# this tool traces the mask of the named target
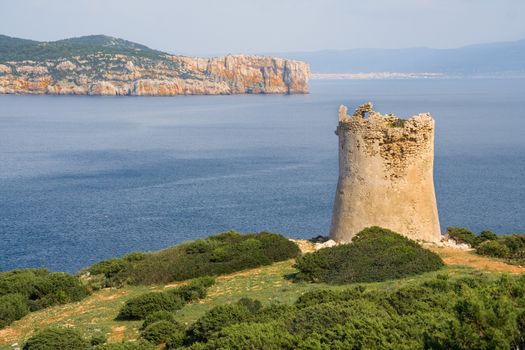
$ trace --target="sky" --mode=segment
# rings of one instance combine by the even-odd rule
[[[438,48],[449,48],[480,43],[525,39],[525,0],[183,0],[9,0],[2,3],[0,15],[0,34],[37,40],[47,41],[92,34],[103,34],[119,37],[144,44],[150,47],[175,54],[206,55],[233,53],[257,53],[311,51],[327,49],[429,47]]]

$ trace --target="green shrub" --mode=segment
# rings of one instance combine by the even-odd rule
[[[0,304],[5,303],[3,307],[0,305],[0,327],[4,326],[26,314],[28,309],[34,311],[54,305],[78,301],[86,297],[89,293],[86,287],[82,285],[79,279],[66,273],[51,273],[45,269],[22,269],[0,273]],[[16,297],[6,297],[14,294],[19,295]],[[24,299],[23,303],[20,299]]]
[[[177,295],[186,303],[194,301],[205,297],[207,293],[207,288],[199,285],[192,285],[190,284],[182,286],[170,291],[172,294]]]
[[[305,254],[296,259],[295,267],[299,270],[297,278],[301,280],[339,284],[345,283],[381,281],[399,278],[437,270],[443,266],[443,262],[437,254],[423,248],[417,243],[389,230],[376,227],[372,227],[363,230],[354,237],[351,244],[322,249],[316,252]]]
[[[120,319],[143,319],[148,315],[154,312],[161,311],[167,311],[172,312],[181,309],[185,302],[178,296],[174,294],[166,292],[150,292],[133,298],[128,300],[120,311],[119,316]]]
[[[143,252],[132,252],[123,256],[122,258],[124,261],[131,262],[144,260],[147,256],[147,254]]]
[[[10,323],[23,317],[30,312],[29,310],[26,297],[21,294],[8,294],[6,295],[0,296],[0,328],[2,328],[10,324]]]
[[[186,243],[184,246],[185,253],[189,255],[194,254],[200,254],[210,252],[212,251],[220,245],[220,243],[215,240],[212,240],[206,239],[204,240],[199,240],[192,242]]]
[[[82,285],[78,278],[65,273],[51,273],[44,269],[23,269],[21,270],[16,270],[0,273],[0,295],[18,293],[26,296],[28,300],[31,300],[30,307],[32,311],[52,305],[81,300],[89,294],[88,290]]]
[[[517,324],[518,334],[519,332],[518,338],[516,342],[517,346],[517,348],[521,349],[525,348],[525,311],[518,313],[517,320]]]
[[[476,253],[483,255],[499,258],[507,258],[510,254],[510,249],[503,243],[499,241],[495,240],[489,240],[491,241],[486,241],[480,244],[476,249]]]
[[[167,311],[158,311],[150,313],[146,316],[144,321],[141,327],[141,330],[143,330],[153,323],[160,321],[166,321],[170,322],[175,323],[177,322],[174,313]]]
[[[171,348],[175,348],[181,346],[184,338],[184,328],[180,324],[164,320],[162,320],[154,323],[145,328],[145,329],[142,333],[142,338],[154,344],[167,344]]]
[[[299,256],[301,252],[297,244],[282,236],[277,234],[265,232],[262,232],[257,235],[256,239],[261,242],[261,247],[265,256],[266,256],[273,262],[283,261],[289,259]]]
[[[517,254],[521,251],[525,250],[525,235],[514,234],[512,235],[508,235],[502,236],[503,243],[508,247],[512,255],[513,254]]]
[[[211,277],[207,276],[192,280],[189,284],[181,286],[169,292],[179,296],[184,302],[189,302],[205,298],[207,294],[208,288],[215,284],[215,279]]]
[[[220,349],[243,350],[247,349],[260,350],[293,350],[297,348],[297,339],[276,323],[243,323],[229,326],[223,329],[217,334],[216,339],[212,340],[205,349]]]
[[[476,235],[468,229],[460,227],[447,227],[446,233],[449,237],[454,239],[456,242],[461,243],[466,243],[472,246],[474,246],[476,238]]]
[[[208,288],[214,285],[215,285],[216,281],[214,277],[208,276],[204,276],[202,277],[196,278],[191,281],[190,283],[193,285],[197,285],[202,286],[206,288]]]
[[[192,281],[187,285],[182,286],[163,292],[152,292],[143,294],[127,301],[121,310],[118,317],[122,319],[144,319],[150,314],[160,311],[174,312],[182,308],[186,303],[206,297],[208,287],[215,283],[214,278],[204,277]]]
[[[525,235],[521,234],[501,235],[500,236],[496,235],[490,231],[483,231],[476,239],[476,253],[480,255],[506,259],[509,263],[521,265],[525,263]]]
[[[241,298],[237,303],[239,305],[246,308],[250,313],[254,314],[259,311],[262,307],[262,303],[258,300],[253,299],[245,297]]]
[[[475,238],[474,242],[474,246],[476,247],[478,246],[482,243],[486,241],[498,240],[498,236],[494,233],[493,232],[488,230],[484,230]]]
[[[229,349],[370,349],[518,349],[525,341],[525,277],[504,276],[497,278],[476,274],[462,278],[440,274],[434,277],[411,281],[401,288],[393,284],[385,288],[367,290],[362,287],[350,288],[342,290],[319,290],[306,293],[296,302],[297,306],[275,305],[264,307],[253,313],[247,310],[244,302],[212,309],[190,327],[190,331],[200,330],[200,337],[186,339],[187,348],[192,350]]]
[[[191,326],[188,331],[188,335],[191,342],[202,341],[206,341],[210,338],[212,334],[227,326],[245,321],[253,317],[249,310],[242,306],[237,304],[233,304],[231,305],[220,305],[208,311]]]
[[[30,301],[29,305],[31,310],[33,311],[55,305],[68,303],[83,300],[89,293],[86,287],[82,285],[78,278],[65,273],[50,273],[36,284],[33,292],[29,297]]]
[[[120,287],[128,282],[128,275],[124,272],[135,264],[147,258],[148,254],[141,252],[131,252],[119,258],[113,258],[96,263],[85,270],[91,275],[89,279],[93,288],[96,289],[108,287]],[[103,276],[102,280],[99,276]]]
[[[321,332],[339,324],[345,324],[349,319],[356,318],[376,318],[380,319],[389,317],[389,313],[379,306],[375,302],[361,298],[355,300],[332,302],[319,304],[300,309],[293,313],[293,317],[286,321],[287,329],[293,334],[305,335],[317,332]]]
[[[312,290],[307,292],[302,295],[296,300],[295,304],[298,308],[302,308],[316,305],[325,303],[334,302],[357,299],[362,296],[366,289],[362,286],[357,286],[355,287],[346,289],[342,291],[329,290],[325,289]]]
[[[264,322],[283,321],[289,318],[289,317],[296,309],[295,307],[290,305],[284,304],[271,304],[258,310],[255,314],[254,319],[258,322]]]
[[[359,349],[373,349],[396,350],[403,349],[407,350],[412,349],[422,348],[418,342],[414,342],[409,338],[403,337],[404,332],[392,327],[388,327],[387,322],[380,319],[357,319],[344,324],[338,324],[331,328],[321,333],[314,333],[299,343],[297,349],[301,350],[312,349],[325,349],[336,350]]]
[[[101,288],[112,287],[120,287],[127,282],[127,277],[124,272],[133,261],[125,260],[122,258],[113,258],[111,259],[102,261],[95,264],[88,268],[87,271],[93,276],[90,276],[90,282],[96,282],[97,286]],[[96,278],[101,275],[104,278]]]
[[[75,330],[64,328],[49,328],[34,335],[28,339],[23,348],[25,350],[86,350],[89,346],[88,342]]]
[[[206,239],[185,243],[154,253],[145,254],[132,259],[128,257],[107,260],[94,265],[87,270],[94,276],[103,275],[106,280],[104,284],[108,286],[119,286],[125,283],[146,285],[151,284],[162,284],[205,276],[213,276],[270,264],[274,262],[293,258],[299,255],[300,251],[296,244],[280,235],[264,232],[257,234],[242,234],[231,231],[212,236]]]

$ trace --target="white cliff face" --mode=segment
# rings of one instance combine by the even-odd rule
[[[331,230],[331,238],[338,242],[348,242],[365,227],[378,226],[390,229],[415,240],[438,242],[441,237],[433,178],[434,136],[434,121],[429,114],[420,114],[405,121],[391,115],[382,115],[374,111],[370,103],[358,108],[353,116],[348,116],[346,107],[341,106],[337,132],[339,139],[339,179],[335,199]]]
[[[309,66],[302,62],[270,57],[250,56],[240,55],[210,58],[193,58],[181,56],[166,56],[163,60],[128,56],[120,54],[112,55],[99,54],[75,58],[51,60],[40,62],[29,61],[17,62],[5,62],[0,65],[0,93],[41,94],[133,95],[141,96],[211,94],[276,93],[282,94],[291,93],[308,93]]]

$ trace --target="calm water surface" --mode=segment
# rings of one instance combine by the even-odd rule
[[[458,225],[477,231],[487,228],[499,233],[525,232],[525,80],[418,80],[414,81],[313,81],[310,95],[278,96],[193,96],[172,98],[12,96],[0,96],[0,271],[21,267],[45,266],[53,270],[75,271],[96,261],[135,250],[153,250],[230,229],[248,232],[268,230],[299,238],[328,233],[333,197],[337,179],[337,139],[335,133],[338,106],[343,103],[352,107],[372,99],[378,111],[406,116],[429,110],[436,120],[435,181],[442,227]]]

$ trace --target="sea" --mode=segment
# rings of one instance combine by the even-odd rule
[[[377,111],[407,117],[422,112],[430,112],[436,121],[435,154],[435,181],[441,227],[462,226],[477,232],[487,229],[500,234],[525,232],[525,79],[420,79],[416,80],[311,81],[309,95],[258,95],[147,97],[34,96],[0,95],[0,271],[42,266],[53,271],[75,272],[97,261],[135,251],[152,251],[229,230],[244,232],[271,231],[295,238],[306,238],[328,234],[337,179],[337,138],[334,132],[338,121],[337,108],[344,103],[351,110],[364,102],[373,101]]]

